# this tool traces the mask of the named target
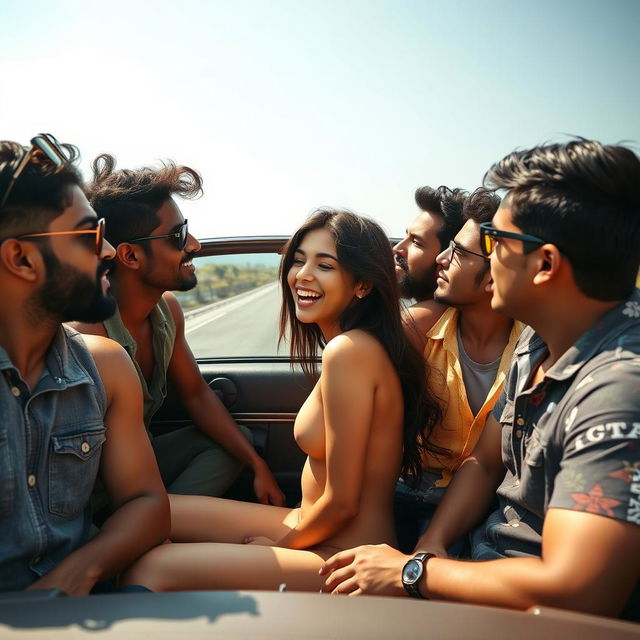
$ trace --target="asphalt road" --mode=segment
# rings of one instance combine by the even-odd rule
[[[272,356],[277,354],[276,348],[280,307],[280,294],[277,281],[209,306],[203,311],[185,317],[185,332],[187,340],[196,358],[203,357],[246,356]],[[280,355],[288,352],[286,345],[282,345]]]

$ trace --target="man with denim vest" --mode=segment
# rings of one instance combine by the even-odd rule
[[[59,145],[51,135],[39,134],[28,148],[13,142],[0,142],[0,289],[4,294],[0,313],[0,590],[57,588],[74,595],[87,594],[97,582],[117,574],[139,556],[166,538],[169,530],[168,501],[142,423],[142,401],[136,374],[126,353],[114,342],[98,337],[84,338],[61,322],[76,319],[94,321],[108,317],[116,308],[105,277],[114,248],[104,240],[104,220],[99,220],[85,198],[79,172],[72,166],[78,151],[70,145]],[[89,540],[90,517],[89,500],[98,472],[102,477],[115,512],[97,536]]]
[[[420,544],[420,552],[412,558],[386,546],[362,547],[337,554],[325,564],[327,590],[344,593],[373,593],[449,600],[522,609],[542,605],[639,620],[640,608],[640,294],[635,285],[638,272],[640,237],[640,159],[628,148],[579,139],[565,144],[548,145],[510,154],[491,168],[486,179],[491,185],[508,191],[492,223],[481,225],[483,253],[490,255],[493,284],[492,307],[531,326],[521,335],[502,396],[472,455],[462,464]],[[471,562],[448,559],[444,550],[450,542],[479,523],[473,534]],[[497,497],[498,507],[488,517],[484,514]]]

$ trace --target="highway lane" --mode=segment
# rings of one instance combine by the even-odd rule
[[[203,311],[185,318],[185,335],[195,357],[251,356],[272,356],[277,354],[276,348],[281,295],[276,281],[253,290],[209,306]],[[281,356],[288,354],[288,348],[284,344],[280,351]]]

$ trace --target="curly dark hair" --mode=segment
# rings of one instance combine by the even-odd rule
[[[464,204],[463,210],[463,214],[465,221],[470,219],[475,221],[478,224],[491,221],[501,203],[501,198],[492,190],[483,187],[479,187],[469,195]]]
[[[428,439],[434,427],[441,419],[441,409],[427,388],[427,366],[423,358],[406,339],[401,320],[398,287],[389,239],[379,225],[370,219],[345,210],[319,209],[294,234],[284,248],[279,275],[283,297],[280,319],[280,341],[289,333],[292,361],[299,363],[308,375],[315,375],[318,350],[325,345],[324,335],[316,324],[305,324],[297,321],[293,296],[286,278],[293,264],[295,252],[308,232],[320,228],[327,228],[335,240],[338,261],[356,280],[371,283],[372,289],[366,296],[347,308],[340,319],[340,330],[362,329],[375,337],[385,349],[398,374],[402,387],[404,403],[404,447],[402,473],[405,478],[417,485],[422,475],[421,451],[427,451],[440,454],[445,450],[433,446]]]
[[[441,216],[443,220],[443,226],[437,235],[440,242],[440,251],[445,249],[464,224],[463,208],[468,195],[466,190],[458,188],[452,189],[443,185],[436,188],[425,186],[418,188],[415,193],[415,202],[421,210]]]
[[[119,169],[115,171],[116,161],[114,155],[102,154],[95,158],[92,164],[93,180],[85,186],[86,196],[100,218],[104,217],[106,221],[106,238],[115,247],[134,238],[147,236],[161,223],[157,213],[164,203],[175,194],[183,198],[193,199],[202,195],[202,179],[198,172],[186,166],[178,166],[171,161],[164,161],[159,168],[144,167],[136,170]],[[147,250],[147,246],[143,244],[143,249]]]
[[[527,150],[513,152],[492,166],[484,177],[485,185],[509,190],[505,201],[511,208],[513,221],[523,232],[537,236],[555,245],[570,260],[576,284],[583,294],[596,300],[613,301],[625,298],[634,290],[639,265],[640,217],[640,161],[634,152],[621,145],[604,145],[596,141],[579,138],[563,144],[546,144]]]

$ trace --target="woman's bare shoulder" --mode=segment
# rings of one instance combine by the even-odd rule
[[[339,361],[343,362],[353,360],[357,360],[364,364],[386,356],[386,352],[378,340],[370,334],[360,329],[353,329],[340,334],[328,342],[324,349],[322,358],[323,366],[335,362]]]

